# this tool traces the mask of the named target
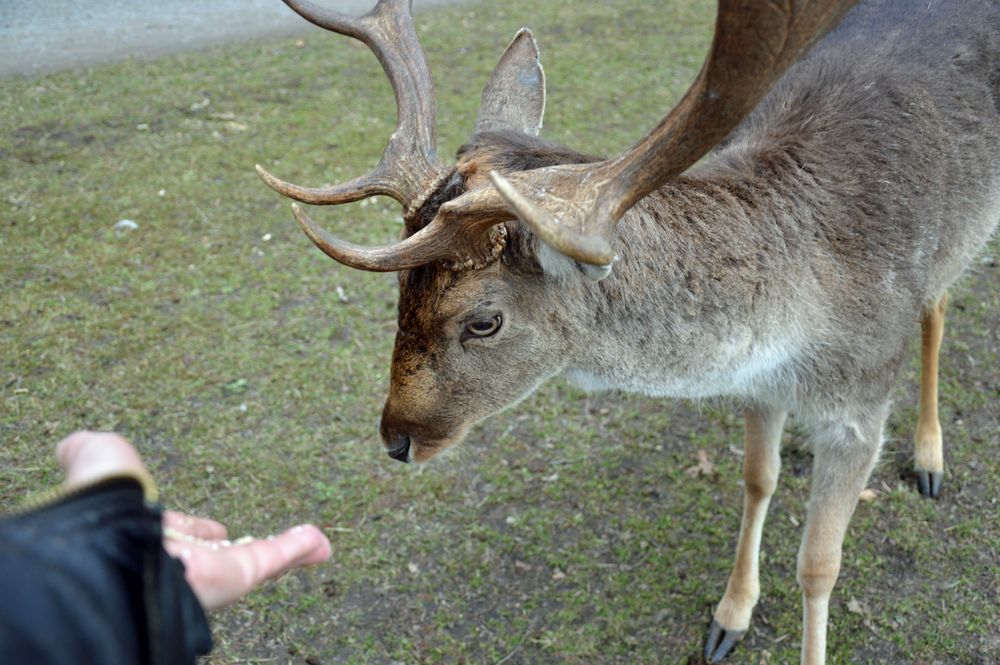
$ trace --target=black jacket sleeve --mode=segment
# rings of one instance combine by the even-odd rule
[[[162,516],[159,507],[146,502],[139,480],[124,476],[106,479],[94,485],[77,490],[45,506],[0,519],[0,664],[9,665],[120,665],[125,664],[188,665],[211,649],[211,638],[205,614],[185,580],[183,564],[169,556],[162,546]]]

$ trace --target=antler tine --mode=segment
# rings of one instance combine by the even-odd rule
[[[505,208],[495,202],[485,209],[482,202],[496,196],[494,191],[480,189],[466,193],[442,206],[432,222],[422,229],[400,241],[383,246],[369,247],[353,244],[338,238],[317,225],[296,203],[291,204],[297,220],[314,244],[331,258],[346,266],[367,271],[388,272],[411,269],[438,260],[456,260],[470,262],[481,260],[486,263],[495,258],[497,250],[502,250],[503,243],[486,248],[479,244],[487,229],[512,217]],[[467,207],[481,207],[482,213],[473,217],[466,214]]]
[[[540,238],[556,250],[573,258],[586,257],[591,264],[606,265],[615,261],[615,253],[605,238],[595,235],[584,235],[577,233],[572,229],[559,223],[550,212],[521,194],[511,182],[495,171],[490,171],[489,176],[494,186],[519,218],[526,221]]]
[[[313,221],[297,204],[293,203],[292,208],[297,221],[314,244],[331,258],[346,266],[367,271],[386,272],[409,269],[438,258],[433,246],[427,247],[426,238],[420,237],[426,228],[406,239],[385,247],[366,247],[345,241],[331,234]]]
[[[305,203],[318,204],[335,204],[348,203],[381,194],[392,196],[398,189],[391,180],[379,178],[380,174],[376,171],[332,187],[318,188],[304,187],[279,179],[257,164],[255,169],[259,177],[270,187],[282,195]]]
[[[397,125],[376,167],[368,174],[336,186],[320,188],[303,187],[278,179],[258,165],[257,170],[264,182],[280,193],[303,202],[317,204],[334,204],[345,203],[378,194],[391,196],[405,206],[416,200],[441,173],[443,168],[436,155],[435,98],[429,70],[412,22],[410,0],[379,0],[372,11],[358,18],[322,7],[306,0],[282,0],[294,11],[317,26],[360,40],[374,52],[391,83],[397,106]]]
[[[832,27],[857,0],[788,0],[782,3],[763,3],[750,0],[720,0],[715,36],[708,60],[682,100],[648,135],[617,157],[596,164],[549,167],[516,179],[528,182],[531,190],[542,192],[541,205],[563,209],[560,221],[538,214],[538,205],[526,206],[524,197],[511,197],[509,188],[500,190],[510,208],[543,237],[559,234],[560,240],[554,247],[578,261],[594,265],[608,265],[608,252],[589,238],[600,235],[608,244],[617,222],[634,203],[689,167],[733,130],[754,107],[791,63],[814,41]]]
[[[367,18],[375,12],[359,17],[350,15],[321,6],[307,0],[282,0],[290,8],[302,17],[319,27],[364,41],[366,35],[369,31],[367,27]]]

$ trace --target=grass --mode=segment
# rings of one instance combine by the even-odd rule
[[[395,277],[343,269],[313,249],[292,221],[286,202],[260,184],[251,167],[258,161],[289,180],[313,183],[341,180],[370,168],[392,129],[395,107],[376,62],[364,48],[341,38],[310,32],[300,47],[294,38],[0,82],[5,105],[0,121],[0,507],[9,509],[60,480],[51,447],[62,435],[81,427],[119,430],[136,442],[159,478],[166,504],[224,520],[235,534],[273,531],[305,519],[323,526],[336,550],[329,565],[289,576],[214,618],[217,647],[208,663],[694,663],[729,569],[739,518],[740,421],[721,408],[609,395],[587,397],[556,380],[527,402],[477,428],[460,450],[424,467],[403,467],[383,455],[376,434],[395,324]],[[871,483],[879,497],[859,507],[845,549],[844,571],[831,608],[831,663],[980,663],[1000,661],[1000,557],[998,420],[1000,323],[995,262],[985,261],[954,292],[943,358],[942,413],[949,473],[941,502],[919,498],[909,478],[917,354],[901,382],[885,455]],[[509,39],[524,22],[535,28],[550,84],[545,136],[588,152],[611,152],[629,144],[654,124],[697,72],[709,38],[711,7],[688,0],[663,6],[631,0],[533,3],[516,0],[423,12],[416,20],[437,80],[442,155],[453,153],[472,126],[481,85]],[[811,461],[794,426],[787,435],[782,479],[765,534],[761,601],[752,629],[731,663],[796,663],[800,612],[794,569]],[[321,213],[321,220],[361,243],[395,238],[399,215],[395,204],[379,199]],[[704,478],[687,475],[701,448],[708,451],[717,472]],[[139,224],[133,232],[113,229],[124,218]]]

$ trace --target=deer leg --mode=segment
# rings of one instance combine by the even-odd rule
[[[938,361],[944,326],[944,313],[947,299],[946,294],[933,306],[924,311],[922,322],[922,346],[918,420],[915,435],[915,459],[914,468],[920,492],[925,497],[938,498],[943,477],[943,459],[942,436],[938,413]]]
[[[882,428],[888,409],[882,408],[880,415],[867,423],[825,427],[815,441],[812,487],[803,538],[798,555],[797,578],[803,594],[803,627],[801,661],[803,665],[824,665],[829,601],[840,570],[842,543],[860,494],[864,488],[876,461],[881,444]]]
[[[759,597],[759,554],[762,532],[768,506],[776,486],[780,467],[779,451],[781,435],[786,415],[785,411],[748,409],[745,414],[745,438],[744,475],[745,487],[743,513],[734,566],[723,597],[715,611],[704,653],[705,659],[712,663],[719,663],[748,629],[753,609]]]

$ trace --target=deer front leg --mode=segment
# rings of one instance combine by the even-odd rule
[[[825,427],[815,441],[812,486],[804,533],[798,556],[797,578],[803,594],[803,627],[801,661],[803,665],[824,665],[829,601],[840,570],[842,544],[850,520],[877,458],[881,442],[881,433],[887,409],[882,409],[881,416],[864,425],[853,424]]]
[[[769,503],[776,487],[780,465],[780,440],[786,416],[785,411],[748,409],[745,413],[745,439],[744,472],[745,489],[743,513],[734,566],[723,597],[715,612],[705,648],[705,658],[714,664],[720,662],[748,629],[753,609],[759,597],[759,554],[762,532]]]
[[[925,497],[938,498],[943,477],[943,459],[942,434],[938,416],[938,361],[944,326],[944,315],[947,297],[943,296],[938,302],[924,312],[922,322],[922,345],[918,420],[915,435],[915,459],[914,468],[920,492]]]

